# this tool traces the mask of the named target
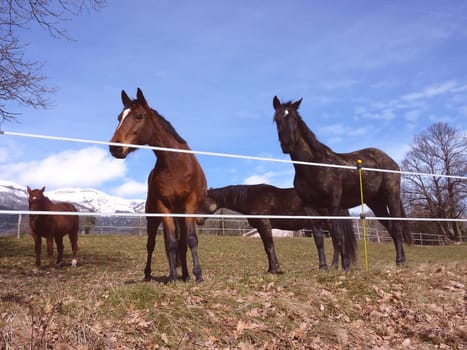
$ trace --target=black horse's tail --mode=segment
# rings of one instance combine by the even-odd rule
[[[412,245],[413,243],[413,239],[410,228],[409,222],[405,220],[403,220],[402,223],[402,232],[403,238],[406,244]],[[401,213],[402,217],[406,218],[406,214],[403,206],[401,202]]]
[[[354,232],[352,220],[342,220],[343,237],[344,249],[348,254],[351,262],[355,262],[357,258],[356,251],[357,246],[357,242],[356,237]],[[349,216],[349,211],[346,209],[342,209],[338,215],[345,216]]]

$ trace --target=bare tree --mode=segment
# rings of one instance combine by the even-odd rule
[[[18,114],[12,111],[8,106],[8,102],[15,101],[21,105],[29,106],[35,108],[46,108],[51,105],[48,97],[55,90],[45,85],[45,77],[41,73],[42,63],[27,59],[24,54],[28,43],[22,43],[18,35],[19,31],[29,30],[29,25],[37,25],[49,32],[52,37],[72,40],[62,25],[65,21],[69,21],[72,17],[80,14],[84,11],[96,10],[102,8],[105,4],[105,0],[0,0],[0,121],[14,119]]]
[[[434,123],[426,131],[415,136],[413,145],[402,161],[402,170],[421,173],[428,173],[446,175],[467,176],[467,137],[445,123]],[[419,175],[406,176],[403,186],[404,199],[411,214],[420,217],[438,218],[465,219],[467,206],[467,180],[435,176],[430,177]],[[460,221],[454,222],[436,222],[436,228],[446,239],[458,241],[462,240],[462,225]]]

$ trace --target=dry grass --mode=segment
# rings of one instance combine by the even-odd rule
[[[44,267],[37,272],[33,271],[33,247],[31,238],[0,238],[0,349],[140,349],[177,348],[204,349],[225,348],[234,349],[356,349],[466,349],[466,319],[467,246],[431,247],[406,247],[408,265],[401,269],[395,268],[395,252],[392,244],[369,244],[370,273],[363,270],[363,254],[360,250],[358,263],[347,275],[337,271],[318,272],[316,251],[310,238],[279,238],[275,240],[279,260],[285,273],[281,275],[266,274],[267,260],[260,240],[249,238],[200,236],[200,255],[205,280],[202,284],[177,282],[166,285],[155,281],[148,283],[142,282],[146,240],[145,236],[80,236],[79,267],[69,267],[69,245],[65,246],[65,267],[52,271]],[[167,266],[162,240],[159,236],[153,264],[153,276],[166,276]]]

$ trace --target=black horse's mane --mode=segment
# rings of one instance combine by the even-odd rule
[[[298,122],[299,127],[303,134],[306,142],[310,145],[310,148],[324,154],[333,154],[335,153],[331,148],[324,144],[319,141],[315,134],[307,125],[297,110],[296,115]],[[291,106],[292,102],[288,101],[285,105]]]
[[[244,186],[236,185],[232,185],[221,188],[210,188],[208,191],[208,195],[219,201],[223,201],[222,205],[225,205],[226,203],[230,203],[235,206],[243,204],[248,198],[248,188]]]

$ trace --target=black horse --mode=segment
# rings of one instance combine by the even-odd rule
[[[279,188],[265,184],[256,185],[236,185],[220,188],[208,189],[208,199],[210,203],[209,211],[213,213],[220,208],[227,208],[246,215],[277,215],[306,216],[302,202],[293,188]],[[324,247],[323,236],[319,226],[325,223],[329,228],[332,236],[332,228],[328,220],[286,219],[248,218],[248,223],[259,231],[268,259],[268,272],[279,273],[280,269],[278,260],[275,251],[271,229],[275,228],[289,230],[297,230],[305,228],[313,229],[313,235],[318,252],[320,269],[327,269]],[[344,241],[346,245],[346,250],[351,260],[355,260],[356,239],[350,221],[350,226],[346,226]],[[339,249],[333,237],[334,253],[332,266],[337,268],[339,253]],[[340,215],[348,216],[348,210],[341,210]],[[327,210],[320,210],[321,215],[327,215]]]
[[[355,166],[355,170],[331,167],[300,164],[294,163],[295,170],[294,187],[305,205],[305,210],[308,215],[316,215],[316,207],[329,208],[332,215],[338,215],[340,208],[351,208],[360,204],[360,191],[359,178],[356,166],[358,160],[362,160],[364,167],[398,171],[399,167],[396,162],[381,150],[374,148],[368,148],[348,153],[335,153],[327,146],[319,142],[315,135],[307,126],[297,111],[302,99],[295,102],[281,103],[278,98],[274,96],[273,105],[275,110],[274,119],[276,123],[279,139],[283,153],[289,153],[292,160],[298,161]],[[368,171],[363,176],[363,186],[364,200],[377,217],[406,217],[400,198],[400,173]],[[384,220],[380,220],[393,239],[396,250],[396,264],[403,264],[406,260],[402,243],[402,238],[409,244],[413,243],[407,222]],[[337,235],[342,235],[342,223],[337,220],[332,220]]]

